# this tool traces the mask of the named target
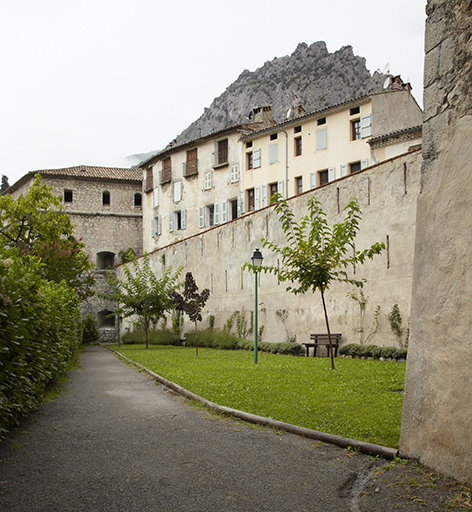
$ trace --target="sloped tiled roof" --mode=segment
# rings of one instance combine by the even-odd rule
[[[141,168],[118,168],[80,165],[80,166],[56,169],[48,169],[32,171],[26,174],[4,192],[4,194],[11,194],[37,175],[38,174],[44,177],[55,178],[77,178],[87,180],[114,180],[132,182],[142,182],[143,176],[143,172]]]
[[[87,166],[81,165],[83,166],[79,166],[57,169],[49,169],[33,171],[33,174],[47,175],[52,176],[84,177],[93,178],[99,178],[125,180],[133,180],[142,181],[142,169],[138,168],[119,168],[109,167]]]

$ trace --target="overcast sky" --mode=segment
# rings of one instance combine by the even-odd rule
[[[325,41],[331,53],[346,45],[352,45],[355,54],[366,58],[367,66],[371,73],[390,62],[390,71],[411,82],[414,96],[421,106],[424,48],[425,0],[396,0],[392,2],[377,0],[294,0],[238,0],[226,3],[219,0],[41,0],[0,0],[0,174],[6,174],[11,185],[28,171],[81,165],[128,166],[124,157],[162,148],[193,121],[246,69],[253,71],[269,60],[291,54],[299,42]]]

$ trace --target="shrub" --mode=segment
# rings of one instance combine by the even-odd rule
[[[382,347],[380,353],[380,357],[384,358],[385,359],[395,358],[396,352],[397,354],[397,348],[395,347]]]
[[[148,331],[148,343],[152,345],[180,345],[180,340],[179,335],[168,329],[164,328],[165,329],[156,329]],[[121,341],[125,344],[146,344],[146,335],[144,330],[135,330],[125,334],[121,337]]]
[[[83,343],[92,343],[98,340],[100,336],[99,331],[97,327],[97,322],[94,316],[89,313],[83,319]]]
[[[233,350],[238,348],[238,337],[226,330],[208,328],[198,332],[198,341],[199,347],[205,347],[216,348],[226,350]],[[186,341],[188,346],[195,346],[195,332],[190,332],[186,334]]]

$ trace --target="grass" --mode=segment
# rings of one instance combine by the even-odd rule
[[[119,352],[158,374],[215,403],[281,421],[325,432],[394,448],[398,448],[403,395],[395,391],[403,389],[405,365],[393,362],[336,358],[336,371],[331,371],[329,358],[309,358],[259,353],[259,364],[255,365],[253,352],[239,350],[229,351],[201,348],[197,358],[194,347],[152,346],[147,350],[142,346],[121,346]]]

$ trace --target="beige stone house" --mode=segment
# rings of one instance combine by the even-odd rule
[[[15,199],[26,192],[34,180],[36,175],[40,175],[44,184],[52,187],[54,193],[63,198],[65,211],[69,214],[75,229],[75,236],[84,240],[86,254],[95,266],[96,291],[105,291],[107,287],[106,272],[113,269],[115,265],[121,263],[120,252],[131,248],[138,254],[142,254],[142,170],[138,169],[82,166],[68,168],[33,171],[26,174],[6,191]],[[101,299],[95,297],[83,306],[83,312],[89,312],[96,315],[103,339],[115,337],[114,319],[107,317],[114,307]]]
[[[403,153],[421,144],[422,111],[411,94],[409,85],[404,83],[397,77],[396,87],[387,89],[381,92],[349,100],[314,112],[290,119],[285,122],[242,137],[243,148],[242,171],[244,209],[247,213],[267,206],[273,194],[279,192],[286,198],[317,187]],[[374,146],[369,144],[371,140],[375,140]]]

